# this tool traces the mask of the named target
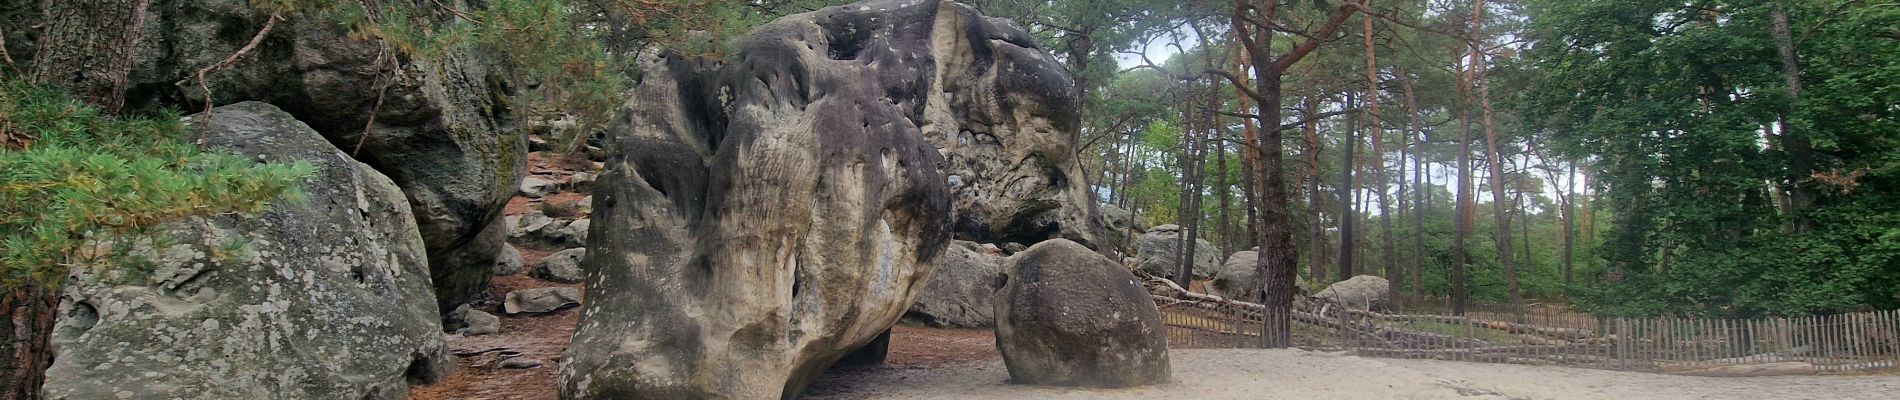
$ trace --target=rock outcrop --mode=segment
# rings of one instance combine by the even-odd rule
[[[205,83],[214,105],[258,100],[275,105],[312,127],[336,147],[392,179],[408,198],[426,247],[440,311],[444,314],[485,291],[501,240],[483,232],[499,219],[503,206],[517,189],[526,164],[526,140],[512,128],[514,116],[501,99],[509,90],[500,71],[489,70],[494,61],[470,49],[453,49],[422,55],[403,55],[385,50],[379,40],[354,37],[331,16],[310,12],[286,14],[257,48],[240,61],[209,75]],[[150,5],[127,90],[127,108],[201,109],[207,100],[193,76],[200,69],[219,63],[246,45],[272,15],[246,0],[153,0]],[[434,15],[410,15],[418,19],[451,20],[452,12],[436,11]],[[444,1],[444,8],[471,9],[466,1]]]
[[[1063,239],[1039,243],[1025,252],[1012,257],[1005,269],[1006,282],[996,296],[996,342],[1014,383],[1091,387],[1125,387],[1164,383],[1171,378],[1165,326],[1153,301],[1128,270],[1080,245]]]
[[[1263,283],[1259,278],[1257,265],[1258,257],[1257,251],[1250,250],[1237,252],[1229,256],[1214,275],[1212,282],[1209,288],[1211,294],[1231,299],[1259,303],[1264,297],[1264,288]]]
[[[920,76],[923,83],[944,94],[930,96],[920,119],[924,135],[938,147],[946,162],[943,170],[956,208],[955,229],[957,239],[988,243],[1012,242],[1030,244],[1053,238],[1065,238],[1093,247],[1103,242],[1102,222],[1075,156],[1079,132],[1081,103],[1066,68],[1041,49],[1036,39],[1008,21],[971,14],[967,25],[979,26],[981,31],[965,35],[971,42],[941,41],[900,49],[934,59],[935,69]],[[865,2],[847,7],[893,7],[897,2]]]
[[[1390,282],[1384,278],[1367,275],[1358,275],[1344,281],[1333,283],[1313,297],[1323,299],[1336,304],[1362,309],[1383,307],[1389,299]]]
[[[716,66],[678,57],[643,57],[646,78],[633,97],[640,99],[610,131],[617,151],[597,183],[587,259],[587,300],[559,379],[563,398],[792,398],[831,363],[876,339],[907,310],[951,242],[951,178],[937,169],[947,160],[926,137],[930,132],[996,139],[1004,131],[1073,133],[1073,93],[1059,63],[1041,50],[1027,32],[948,0],[877,0],[790,16],[762,27],[739,45],[733,62]],[[1041,232],[1033,237],[1087,225],[1089,212],[1059,204],[1087,205],[1085,192],[1070,189],[1080,175],[1047,173],[1036,176],[961,176],[961,182],[986,181],[983,193],[1012,193],[1023,201],[1007,213],[992,213],[989,220],[1026,229],[984,229],[990,232]],[[1008,165],[1021,170],[1072,171],[1069,149],[1012,159]],[[984,210],[1012,209],[991,203]]]
[[[197,121],[205,130],[203,144],[267,162],[307,161],[316,167],[316,175],[306,184],[307,202],[279,202],[261,215],[190,219],[165,228],[174,245],[134,251],[152,264],[149,272],[81,269],[69,283],[54,336],[56,355],[43,390],[52,399],[175,398],[403,399],[409,383],[434,381],[455,365],[444,345],[440,317],[431,290],[424,246],[402,191],[382,174],[351,159],[294,117],[268,104],[249,102],[222,107]],[[245,244],[240,251],[230,251],[232,242]]]
[[[1110,205],[1098,205],[1098,213],[1102,216],[1104,237],[1107,241],[1108,247],[1127,253],[1135,250],[1134,240],[1147,230],[1148,226],[1140,216],[1131,211]]]
[[[1000,283],[1001,269],[1004,260],[1003,255],[984,251],[983,246],[973,242],[959,241],[950,246],[941,264],[922,293],[918,297],[905,316],[906,321],[930,326],[962,328],[985,328],[994,326],[994,313],[993,296]]]
[[[1140,237],[1137,244],[1138,268],[1147,273],[1157,276],[1172,279],[1178,271],[1180,256],[1182,252],[1180,235],[1184,233],[1179,225],[1167,224],[1153,227]],[[1194,279],[1209,279],[1221,267],[1220,250],[1211,243],[1203,239],[1197,238],[1193,266]]]

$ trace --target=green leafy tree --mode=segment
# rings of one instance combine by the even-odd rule
[[[1602,254],[1609,263],[1594,287],[1580,294],[1591,309],[1620,314],[1684,313],[1726,316],[1784,315],[1851,311],[1862,307],[1900,308],[1900,263],[1895,263],[1900,213],[1899,158],[1900,92],[1900,8],[1890,1],[1831,1],[1797,2],[1741,0],[1680,3],[1615,0],[1532,0],[1529,61],[1537,76],[1517,104],[1536,129],[1553,137],[1560,151],[1592,164],[1614,216]]]

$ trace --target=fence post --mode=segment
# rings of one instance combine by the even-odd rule
[[[1900,310],[1888,310],[1884,312],[1884,322],[1880,325],[1884,332],[1884,338],[1889,348],[1888,358],[1889,360],[1888,367],[1900,366],[1900,317]]]

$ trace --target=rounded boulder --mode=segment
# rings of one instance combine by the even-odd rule
[[[997,322],[995,339],[1014,383],[1061,386],[1118,388],[1166,383],[1171,376],[1165,327],[1156,306],[1132,274],[1114,262],[1077,243],[1061,239],[1042,242],[1011,258],[1004,271],[1006,281],[995,298]]]

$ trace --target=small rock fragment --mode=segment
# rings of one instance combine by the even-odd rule
[[[494,275],[501,276],[509,276],[521,273],[525,263],[518,249],[511,244],[504,244],[502,251],[497,257],[494,268]]]
[[[586,249],[582,248],[576,248],[560,251],[540,260],[536,265],[531,275],[537,278],[558,283],[580,283],[585,279],[580,266],[581,260],[585,257]]]
[[[503,306],[504,313],[511,315],[525,313],[545,313],[580,305],[580,293],[577,289],[568,287],[553,287],[551,288],[538,288],[517,290],[507,294]]]

